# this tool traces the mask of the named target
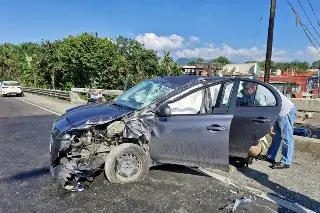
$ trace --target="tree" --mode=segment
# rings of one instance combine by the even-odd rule
[[[314,69],[320,69],[320,60],[315,61],[313,62],[311,67]]]
[[[189,63],[187,64],[192,66],[198,63],[203,63],[206,61],[204,59],[199,57],[199,58],[196,59],[188,62]]]
[[[181,66],[180,66],[174,62],[171,56],[170,57],[171,52],[168,52],[164,51],[164,56],[160,61],[159,67],[160,75],[160,76],[165,75],[172,75],[176,76],[177,75],[181,75],[183,74]]]
[[[271,71],[273,71],[277,69],[276,64],[274,61],[271,61]],[[264,61],[258,62],[258,63],[260,67],[260,68],[264,69],[265,67],[265,59]]]
[[[4,43],[4,44],[0,46],[0,62],[1,72],[1,76],[6,79],[11,79],[12,81],[12,78],[18,80],[19,78],[19,73],[17,72],[18,68],[17,59],[17,49],[16,45],[11,44],[7,43]]]
[[[231,62],[229,59],[223,56],[220,56],[216,58],[213,60],[213,62],[218,63],[224,65],[232,63]]]
[[[142,44],[141,44],[135,40],[129,38],[125,38],[121,36],[116,38],[116,45],[118,54],[123,57],[122,60],[122,64],[119,65],[123,67],[125,74],[118,76],[124,81],[124,79],[128,79],[127,77],[129,74],[130,78],[129,86],[133,85],[145,79],[155,76],[159,73],[158,67],[159,63],[159,58],[155,51],[145,49]]]
[[[163,75],[182,75],[182,68],[175,63],[170,55],[170,52],[165,52],[162,59],[157,56],[157,52],[144,48],[144,46],[135,40],[120,36],[116,38],[114,43],[107,38],[100,38],[95,34],[83,33],[76,36],[71,36],[66,37],[61,40],[51,41],[43,41],[39,43],[28,42],[17,45],[6,43],[0,45],[0,76],[2,80],[7,80],[18,79],[23,85],[39,87],[68,90],[73,87],[79,87],[113,89],[123,89],[125,85],[129,87],[143,80]]]
[[[250,60],[251,61],[247,61],[244,63],[260,63],[258,61]]]

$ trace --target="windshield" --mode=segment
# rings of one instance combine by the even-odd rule
[[[146,80],[129,89],[115,99],[115,102],[128,107],[138,110],[148,105],[153,103],[159,98],[162,96],[167,94],[174,90],[172,87],[170,87],[163,82],[155,82],[151,80]]]
[[[5,82],[1,85],[6,86],[19,86],[21,85],[17,82]]]

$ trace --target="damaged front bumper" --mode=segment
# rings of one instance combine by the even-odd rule
[[[50,172],[53,177],[62,187],[68,190],[71,190],[77,185],[78,181],[83,180],[92,181],[94,178],[96,172],[103,163],[103,157],[99,156],[92,160],[91,158],[91,163],[95,164],[94,166],[88,165],[80,162],[76,159],[68,158],[68,151],[70,148],[72,142],[72,138],[63,134],[62,134],[55,128],[52,133],[50,144]]]
[[[89,181],[92,181],[94,178],[94,172],[89,173],[85,173],[69,168],[67,167],[69,166],[62,164],[60,164],[55,166],[51,165],[50,168],[50,170],[51,174],[59,184],[62,187],[68,190],[72,190],[77,184],[79,179],[85,179]]]
[[[94,177],[96,177],[97,173],[103,170],[103,166],[105,162],[105,157],[113,147],[119,144],[134,139],[138,140],[142,135],[146,141],[151,141],[151,129],[155,121],[155,117],[154,113],[147,113],[143,112],[143,116],[138,113],[132,114],[126,112],[125,114],[119,114],[102,121],[100,118],[91,119],[79,126],[72,126],[68,119],[64,115],[57,119],[53,125],[50,144],[50,170],[51,174],[60,185],[64,188],[70,190],[77,186],[78,183],[84,181],[93,181]]]

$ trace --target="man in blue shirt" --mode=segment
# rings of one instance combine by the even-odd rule
[[[271,129],[271,134],[273,137],[272,144],[269,148],[267,153],[264,159],[272,163],[271,168],[276,169],[281,169],[288,168],[292,162],[294,149],[294,144],[293,127],[296,116],[296,108],[294,104],[285,96],[281,92],[275,88],[279,94],[282,101],[282,106],[278,117],[274,125]],[[246,97],[254,95],[254,106],[275,106],[275,98],[269,90],[263,86],[257,87],[257,84],[250,82],[244,82],[243,86],[243,90]],[[281,142],[283,142],[282,147],[282,157],[280,162],[275,162],[275,158],[280,147]]]

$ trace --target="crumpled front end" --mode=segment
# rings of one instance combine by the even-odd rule
[[[136,112],[135,114],[127,114],[105,122],[105,123],[98,119],[96,119],[96,124],[92,119],[89,126],[88,123],[83,125],[83,128],[79,127],[72,129],[71,127],[64,131],[60,131],[55,127],[66,121],[61,118],[60,123],[56,123],[52,132],[50,146],[50,159],[51,163],[50,170],[52,175],[61,186],[66,189],[73,190],[80,181],[93,181],[94,177],[102,170],[105,162],[105,157],[112,148],[122,143],[128,143],[132,142],[132,139],[137,139],[144,135],[144,141],[150,141],[151,130],[155,120],[155,116],[154,113],[141,113]]]
[[[104,153],[108,150],[101,150],[102,145],[97,143],[97,140],[92,140],[92,130],[88,130],[87,132],[76,132],[62,133],[55,129],[52,134],[52,137],[50,149],[50,162],[51,160],[50,170],[52,175],[57,181],[61,186],[67,189],[71,189],[75,186],[78,181],[83,179],[87,180],[92,181],[94,176],[96,172],[100,170],[104,162]]]

